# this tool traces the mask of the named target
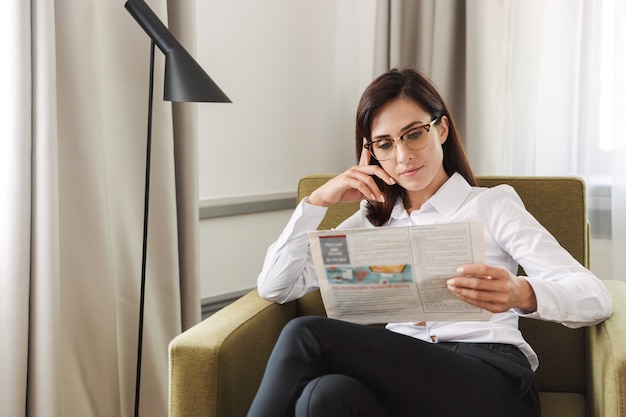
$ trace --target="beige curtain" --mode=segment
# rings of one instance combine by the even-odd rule
[[[466,13],[465,0],[379,0],[377,6],[376,38],[374,72],[379,74],[392,67],[414,67],[428,74],[436,84],[454,112],[455,119],[461,131],[465,131],[466,63]]]
[[[197,110],[196,104],[188,103],[172,103],[173,117],[175,169],[177,214],[178,250],[180,274],[180,302],[182,331],[199,322],[201,315],[201,310],[199,274],[199,239],[198,235],[199,225],[198,167]],[[168,0],[168,24],[169,28],[179,41],[194,57],[196,48],[196,17],[195,2]]]
[[[129,416],[133,415],[140,283],[148,81],[149,39],[123,7],[124,1],[6,0],[0,6],[0,24],[6,52],[1,80],[5,98],[1,114],[3,134],[0,152],[0,191],[4,197],[0,215],[0,319],[3,342],[0,346],[0,416]],[[141,404],[141,416],[167,416],[168,377],[167,352],[169,340],[200,319],[197,269],[197,203],[195,109],[190,103],[177,106],[162,101],[163,59],[157,50],[152,157],[152,173]],[[168,14],[175,16],[173,26],[183,43],[193,38],[192,10],[161,0],[147,2],[166,23]]]

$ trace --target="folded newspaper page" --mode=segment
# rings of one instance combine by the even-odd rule
[[[447,288],[446,280],[457,275],[456,270],[460,265],[485,262],[483,227],[481,223],[469,222],[419,226],[313,231],[309,235],[314,262],[319,279],[321,294],[329,317],[362,324],[397,322],[443,321],[482,321],[490,319],[492,313],[462,301]]]

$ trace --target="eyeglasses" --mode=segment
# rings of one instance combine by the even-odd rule
[[[364,146],[366,148],[370,151],[373,157],[379,161],[385,161],[394,158],[396,155],[397,140],[401,141],[410,151],[418,151],[428,146],[429,142],[429,133],[430,129],[440,118],[436,118],[427,124],[413,127],[402,135],[396,138],[382,138],[367,142]]]

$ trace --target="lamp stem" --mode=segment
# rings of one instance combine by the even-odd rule
[[[135,389],[135,403],[134,416],[139,417],[140,388],[141,378],[142,352],[143,328],[144,316],[145,294],[146,279],[148,223],[149,203],[150,177],[151,148],[152,134],[153,93],[154,79],[155,41],[151,42],[150,64],[149,87],[148,112],[147,125],[147,145],[146,156],[145,179],[144,206],[143,241],[142,254],[141,277],[138,335],[137,356],[136,382]]]

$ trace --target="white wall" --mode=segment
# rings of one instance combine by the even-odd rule
[[[197,4],[197,60],[232,100],[232,104],[198,104],[199,126],[199,195],[201,200],[294,191],[299,177],[312,173],[342,171],[354,163],[354,116],[358,99],[363,89],[372,80],[373,45],[375,0],[231,0],[227,1],[199,0]],[[281,231],[291,212],[281,211],[202,220],[200,226],[201,297],[215,296],[253,287],[267,247]]]

